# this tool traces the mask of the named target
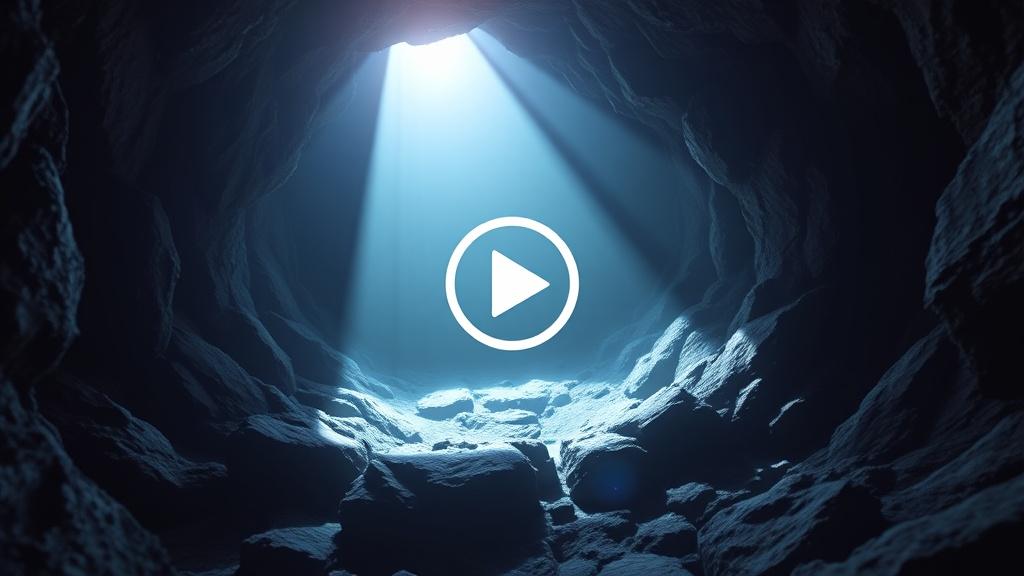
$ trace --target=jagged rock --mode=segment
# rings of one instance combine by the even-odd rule
[[[84,280],[83,259],[75,242],[64,199],[64,192],[53,154],[43,145],[24,142],[18,155],[0,174],[0,187],[11,192],[0,196],[0,324],[6,328],[0,333],[0,364],[8,377],[27,384],[52,367],[60,360],[78,333],[76,314]],[[42,94],[26,94],[30,99],[45,98],[51,88],[43,85],[25,88]],[[36,63],[44,67],[39,73],[45,74],[46,59]]]
[[[637,526],[623,512],[592,514],[579,518],[574,522],[554,528],[551,539],[555,557],[562,563],[570,562],[574,559],[586,560],[598,563],[606,563],[623,555],[627,552],[625,541],[636,533]],[[585,566],[577,566],[581,569]]]
[[[957,342],[972,359],[982,386],[992,394],[1004,397],[1024,397],[1024,388],[1006,376],[1015,370],[1014,355],[1024,342],[1016,328],[1024,318],[1024,308],[1018,296],[1024,289],[1024,270],[1020,264],[1024,256],[1024,163],[1021,159],[1024,128],[1024,68],[1024,64],[1008,79],[1006,89],[984,130],[961,164],[956,176],[939,199],[936,208],[937,219],[927,261],[926,302],[941,314]],[[1024,38],[1018,45],[1024,51]]]
[[[560,480],[558,476],[554,459],[550,457],[547,446],[542,442],[534,440],[518,440],[509,443],[519,450],[529,459],[537,474],[538,491],[542,500],[552,501],[562,497],[563,493]]]
[[[318,396],[319,400],[308,402],[334,418],[329,421],[337,426],[337,432],[353,437],[358,437],[367,441],[376,449],[385,449],[404,442],[418,442],[422,439],[416,425],[408,413],[399,410],[373,395],[355,390],[326,386],[310,382],[300,378],[298,382],[299,389]]]
[[[820,481],[807,474],[795,474],[785,478],[765,493],[748,498],[719,511],[706,522],[699,532],[700,551],[705,571],[709,576],[724,574],[757,574],[789,572],[801,563],[814,559],[834,560],[843,558],[859,545],[885,527],[880,502],[866,487],[844,479]]]
[[[748,498],[752,495],[751,491],[747,489],[741,489],[737,490],[716,490],[714,496],[705,508],[702,518],[697,521],[700,523],[705,522],[716,514],[721,510]]]
[[[669,325],[655,343],[651,351],[639,358],[624,382],[626,393],[635,397],[646,398],[658,390],[674,382],[679,359],[680,349],[687,338],[693,330],[693,326],[683,317],[679,317]]]
[[[640,447],[633,438],[609,433],[599,433],[562,442],[561,457],[567,485],[573,502],[583,510],[589,512],[623,509],[638,505],[650,497],[651,471],[647,451]]]
[[[295,374],[290,357],[280,346],[253,311],[235,307],[225,310],[211,332],[211,341],[239,360],[251,374],[286,394],[293,394],[295,390]]]
[[[941,404],[956,393],[956,389],[969,387],[970,383],[961,381],[958,353],[941,328],[937,328],[909,348],[907,352],[890,367],[871,391],[865,396],[856,412],[837,428],[828,447],[828,456],[833,461],[852,460],[862,465],[886,463],[898,456],[919,448],[926,439],[932,420],[927,416],[940,410]]]
[[[995,573],[1003,572],[1017,560],[1016,546],[1024,529],[1024,475],[982,491],[938,513],[924,516],[896,525],[853,551],[848,559],[832,564],[818,561],[800,566],[793,573],[801,576],[820,575],[825,576],[852,575],[873,572],[881,574],[932,574]]]
[[[639,525],[635,536],[633,548],[636,551],[680,558],[696,553],[698,548],[697,531],[695,527],[683,517],[673,513],[670,513]]]
[[[330,518],[336,505],[354,479],[362,473],[367,463],[367,449],[362,443],[336,433],[313,414],[258,415],[250,417],[231,435],[227,462],[230,479],[246,509],[245,515],[258,525],[271,518],[283,516],[296,520],[313,520]],[[261,502],[259,507],[250,507],[252,501]]]
[[[308,326],[286,318],[276,313],[270,313],[264,320],[268,329],[290,358],[297,376],[330,387],[350,388],[362,392],[369,392],[388,399],[394,395],[387,386],[366,375],[354,361],[330,346]]]
[[[479,441],[504,441],[514,439],[534,439],[540,437],[541,431],[539,425],[525,415],[533,413],[519,410],[507,410],[500,412],[470,413],[466,412],[460,413],[452,420],[467,431],[467,436]]]
[[[526,559],[538,555],[544,524],[534,470],[527,458],[512,446],[495,444],[469,450],[451,449],[427,452],[403,451],[377,455],[341,502],[339,511],[343,530],[340,542],[343,565],[360,574],[389,574],[400,568],[427,574],[450,573],[457,564],[463,571],[486,572],[502,569],[510,570]],[[457,559],[450,555],[449,544],[456,541],[462,546]]]
[[[666,491],[666,501],[667,509],[686,518],[692,522],[699,522],[708,506],[715,497],[715,490],[707,484],[691,482]]]
[[[735,476],[743,465],[745,454],[742,446],[729,446],[730,431],[722,417],[711,408],[684,390],[682,383],[676,383],[658,391],[634,409],[626,412],[609,428],[612,432],[636,438],[639,445],[650,455],[652,472],[663,486],[689,480],[712,480]]]
[[[597,561],[583,558],[573,558],[559,565],[559,576],[594,576],[599,571],[599,565]]]
[[[538,547],[535,555],[528,558],[519,563],[514,567],[506,571],[502,572],[502,576],[562,576],[557,562],[554,558],[549,546],[543,545]]]
[[[0,461],[0,556],[0,572],[7,574],[115,574],[168,575],[173,571],[166,552],[156,537],[139,525],[130,513],[77,469],[64,452],[50,425],[24,409],[15,394],[14,388],[7,380],[0,380],[0,449],[7,456]]]
[[[566,387],[563,383],[533,380],[519,386],[490,388],[478,391],[481,403],[488,409],[495,412],[512,409],[524,410],[537,414],[542,414],[554,398],[561,397],[568,392]]]
[[[488,415],[498,422],[505,424],[525,426],[539,424],[539,419],[536,413],[523,410],[515,409],[508,409],[496,412],[492,412]]]
[[[576,520],[577,516],[575,512],[575,508],[571,500],[567,499],[562,499],[548,506],[547,510],[553,525],[558,526],[570,523]]]
[[[884,4],[897,15],[902,25],[913,56],[924,75],[931,98],[940,114],[949,118],[966,142],[971,143],[978,139],[1024,53],[1024,30],[1021,25],[1024,15],[1024,9],[1015,4],[972,5],[970,13],[961,12],[958,3],[947,0],[935,0],[919,6],[910,5],[894,0],[889,0]],[[966,27],[963,20],[970,17],[976,25]]]
[[[903,520],[933,513],[962,501],[978,491],[999,483],[1024,471],[1024,455],[1020,451],[1006,450],[1006,446],[1015,446],[1024,442],[1024,414],[1017,413],[1006,416],[961,453],[949,452],[946,457],[956,455],[941,465],[932,462],[931,469],[925,468],[926,462],[918,462],[913,476],[925,476],[910,486],[902,487],[900,483],[895,482],[895,472],[885,468],[876,473],[874,481],[882,488],[896,488],[883,499],[887,516],[897,520]],[[896,466],[896,470],[905,474],[909,471],[908,467]]]
[[[473,412],[474,406],[474,399],[469,390],[464,389],[446,390],[434,392],[420,399],[417,403],[417,413],[421,416],[435,420],[443,420],[452,418],[462,412]]]
[[[165,359],[158,362],[150,373],[155,384],[144,391],[136,389],[129,391],[133,412],[155,425],[177,445],[187,446],[196,451],[205,452],[222,447],[228,434],[247,416],[269,412],[274,399],[263,384],[253,377],[224,352],[189,330],[178,326],[173,329]]]
[[[598,572],[598,576],[648,576],[655,574],[670,576],[692,576],[692,573],[682,567],[681,561],[677,558],[673,558],[654,554],[640,553],[630,553],[617,560],[613,561],[606,565]]]
[[[721,353],[706,368],[701,377],[689,391],[697,398],[714,405],[735,403],[733,418],[752,418],[750,406],[744,409],[739,399],[743,390],[756,380],[766,381],[785,374],[784,369],[799,358],[804,360],[804,354],[787,354],[796,341],[813,345],[816,339],[822,299],[820,290],[803,295],[794,302],[741,326],[726,343]],[[777,414],[780,407],[792,398],[784,396],[798,383],[790,382],[787,389],[773,390],[772,396],[781,395],[784,399],[758,410],[758,416],[765,425]],[[783,383],[772,383],[779,386]]]
[[[126,506],[148,527],[156,529],[187,520],[203,519],[219,508],[222,515],[227,488],[227,469],[218,462],[194,462],[180,455],[162,433],[150,424],[135,417],[124,408],[82,382],[66,375],[48,384],[42,403],[44,412],[61,433],[65,448],[83,470]]]
[[[297,576],[320,576],[325,573],[331,556],[335,548],[334,539],[341,529],[341,525],[328,523],[318,526],[281,528],[248,537],[242,542],[240,555],[239,576],[277,576],[286,574]]]
[[[438,442],[432,445],[432,450],[436,451],[439,450],[446,450],[450,448],[467,449],[471,450],[477,448],[478,444],[462,441],[463,442],[454,443],[449,440],[443,440],[445,441]]]

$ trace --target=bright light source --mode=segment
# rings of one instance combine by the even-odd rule
[[[448,86],[453,82],[459,80],[460,72],[476,54],[476,49],[467,35],[462,34],[424,45],[413,45],[403,43],[390,47],[390,64],[398,67],[415,76],[419,83],[428,86]]]

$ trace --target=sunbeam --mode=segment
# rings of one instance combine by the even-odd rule
[[[585,181],[496,73],[469,37],[460,35],[426,46],[394,45],[390,50],[359,238],[353,297],[349,300],[350,329],[345,340],[350,352],[377,370],[423,381],[479,385],[481,381],[526,377],[570,377],[593,364],[593,356],[610,333],[636,320],[639,302],[650,303],[662,287],[640,257],[639,247],[617,232],[608,210],[596,201]],[[481,346],[459,330],[446,306],[443,289],[444,263],[461,237],[481,222],[510,214],[535,219],[558,231],[575,253],[582,278],[578,309],[564,330],[542,348],[519,353],[515,358]],[[542,315],[546,306],[560,306],[559,282],[566,282],[559,260],[550,261],[543,245],[502,231],[488,237],[507,248],[501,251],[517,258],[533,258],[553,279],[554,288],[539,295],[529,305]],[[485,276],[468,271],[460,277],[460,292],[467,293],[466,310],[480,309],[487,290]],[[495,320],[493,329],[511,334],[531,330],[538,314],[525,313]],[[633,140],[611,144],[628,157]],[[464,265],[472,268],[477,257],[470,252]],[[576,103],[563,101],[556,104],[567,109]]]

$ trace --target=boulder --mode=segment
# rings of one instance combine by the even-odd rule
[[[416,405],[418,415],[428,419],[439,420],[450,419],[463,412],[473,412],[474,406],[474,401],[471,391],[464,389],[444,390],[430,393],[419,400]]]
[[[6,328],[0,333],[0,363],[7,377],[22,382],[32,381],[55,365],[60,360],[79,332],[76,315],[84,280],[84,261],[75,240],[65,202],[59,167],[52,154],[40,145],[23,146],[20,152],[0,174],[0,188],[20,191],[0,196],[0,324]],[[26,64],[43,76],[55,78],[58,65],[51,49],[47,47],[37,60]],[[51,87],[32,85],[23,98],[42,108],[50,98]],[[3,134],[0,143],[0,156],[13,155]],[[60,99],[60,119],[66,123],[66,110]]]
[[[61,433],[65,448],[85,472],[129,508],[136,517],[151,529],[159,529],[184,521],[207,517],[224,504],[227,488],[227,471],[225,466],[217,462],[195,462],[180,455],[164,435],[149,423],[136,417],[108,397],[68,374],[61,374],[40,391],[41,409]]]
[[[558,571],[559,576],[592,576],[596,575],[599,569],[599,564],[597,561],[584,558],[572,558],[565,562],[560,564]]]
[[[795,301],[740,326],[725,344],[721,352],[705,369],[700,379],[687,390],[697,398],[718,408],[737,404],[742,391],[757,379],[761,379],[762,388],[770,390],[771,403],[748,406],[746,410],[756,408],[757,417],[766,425],[785,402],[793,399],[785,395],[800,389],[801,382],[809,377],[807,357],[819,343],[820,318],[824,299],[821,289],[806,293]],[[793,366],[803,366],[804,370],[797,380],[788,369]],[[808,346],[796,353],[795,343]]]
[[[254,310],[247,308],[252,304],[245,302],[240,306],[231,306],[221,311],[216,320],[210,322],[206,333],[212,342],[236,359],[250,373],[285,394],[292,395],[295,390],[295,374],[290,357],[280,346],[261,321]],[[231,286],[244,292],[232,296],[243,300],[249,295],[244,293],[245,288]],[[244,250],[243,246],[239,245],[233,249]]]
[[[567,485],[573,502],[583,510],[589,512],[623,509],[638,506],[650,497],[650,472],[651,462],[647,459],[648,453],[633,438],[611,433],[596,433],[587,436],[564,441],[561,447],[561,457]]]
[[[626,541],[635,534],[637,528],[635,523],[631,521],[626,513],[620,512],[589,514],[563,526],[557,526],[553,529],[551,540],[554,553],[559,562],[568,563],[575,559],[591,561],[595,563],[605,563],[618,558],[628,552]],[[584,565],[577,565],[576,569],[583,569]]]
[[[561,499],[547,506],[547,510],[553,525],[558,526],[570,523],[577,519],[575,507],[570,499]]]
[[[699,522],[708,506],[715,497],[716,492],[710,485],[692,482],[666,491],[666,505],[668,510],[684,517],[693,522]]]
[[[547,446],[542,442],[535,440],[518,440],[510,443],[519,450],[529,459],[537,474],[538,491],[542,500],[547,501],[557,500],[563,496],[561,482],[558,476],[554,459],[550,457]]]
[[[827,451],[828,458],[834,462],[853,461],[860,465],[870,465],[887,463],[899,456],[923,447],[928,439],[934,416],[951,397],[963,395],[956,390],[970,388],[970,382],[960,381],[959,353],[941,327],[936,329],[914,344],[890,367],[871,391],[865,396],[857,410],[834,432]],[[957,404],[969,405],[969,401],[962,401]]]
[[[564,396],[568,393],[566,386],[562,383],[539,380],[533,380],[524,384],[512,387],[496,387],[478,391],[481,403],[489,410],[498,411],[513,409],[525,410],[539,415],[543,413],[554,398],[560,398],[559,403],[564,406],[565,400]]]
[[[248,537],[241,544],[238,576],[321,576],[326,573],[327,567],[335,548],[334,539],[341,529],[339,524],[329,523],[317,526],[280,528]]]
[[[818,561],[805,564],[793,571],[796,576],[835,576],[873,573],[898,574],[990,574],[1003,573],[1019,559],[1019,543],[1024,532],[1024,475],[1013,480],[988,488],[942,511],[898,524],[853,551],[846,560],[834,563]]]
[[[679,317],[669,325],[655,343],[651,351],[637,359],[636,363],[624,382],[624,387],[627,394],[634,397],[646,398],[658,390],[674,382],[679,361],[680,349],[693,328],[692,324],[687,321],[685,317]]]
[[[390,574],[399,569],[406,569],[418,574],[444,574],[459,570],[470,573],[489,573],[512,569],[527,559],[542,554],[541,540],[545,525],[538,495],[535,470],[522,452],[505,443],[470,449],[452,448],[430,452],[398,451],[376,455],[341,502],[339,512],[344,529],[339,540],[344,567],[360,574]],[[451,545],[456,541],[459,546],[458,554],[452,555]]]
[[[489,416],[499,423],[524,426],[539,424],[539,420],[538,415],[532,412],[518,409],[509,409],[490,413]]]
[[[497,442],[513,439],[535,439],[540,437],[541,429],[536,421],[536,417],[533,413],[521,410],[506,410],[499,412],[492,412],[474,413],[464,412],[457,415],[453,420],[466,432],[465,436],[475,441],[484,442],[490,441]]]
[[[273,400],[267,386],[252,376],[227,354],[186,327],[176,325],[172,330],[170,342],[164,358],[158,361],[150,372],[151,385],[142,390],[138,388],[129,391],[133,412],[156,426],[176,444],[201,452],[219,451],[228,435],[242,420],[251,415],[270,412]]]
[[[413,417],[371,394],[337,386],[329,386],[310,381],[302,377],[297,377],[296,400],[303,405],[321,411],[320,419],[337,433],[365,442],[373,451],[386,451],[403,444],[423,441]]]
[[[697,531],[695,527],[683,517],[672,512],[639,525],[634,540],[633,549],[638,552],[650,553],[679,558],[697,553],[698,548]]]
[[[52,426],[36,414],[23,409],[11,383],[0,378],[0,448],[4,456],[0,461],[0,565],[0,574],[134,574],[142,576],[171,575],[173,569],[167,553],[158,538],[140,525],[131,513],[78,469],[64,451]]]
[[[855,548],[884,528],[880,502],[866,487],[850,480],[820,480],[808,474],[793,474],[785,478],[765,493],[742,500],[718,512],[708,520],[699,533],[700,553],[707,576],[788,573],[802,563],[815,559],[836,560],[844,558]]]
[[[732,443],[734,439],[728,424],[716,411],[687,392],[679,382],[658,391],[635,408],[624,413],[610,428],[611,432],[636,438],[637,443],[650,455],[652,473],[656,473],[658,484],[670,486],[686,481],[714,481],[734,478],[748,470],[745,462],[746,454],[743,447]]]
[[[598,576],[651,576],[656,574],[660,576],[692,576],[692,573],[682,567],[681,559],[645,553],[630,553],[617,560],[613,561],[606,565],[598,572]]]
[[[240,514],[259,526],[273,518],[308,520],[330,519],[339,501],[353,481],[363,472],[367,462],[367,449],[363,444],[335,432],[314,414],[295,413],[278,415],[259,415],[248,418],[230,438],[228,457],[229,476],[242,505]],[[251,502],[260,502],[254,507]]]

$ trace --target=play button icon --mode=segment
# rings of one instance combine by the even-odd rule
[[[492,317],[497,317],[530,298],[550,286],[550,283],[496,250],[492,250],[491,255],[491,313]]]
[[[550,228],[532,219],[521,217],[501,217],[480,224],[463,237],[454,250],[449,261],[445,277],[445,290],[448,303],[453,315],[458,323],[472,338],[494,349],[513,351],[533,348],[549,340],[565,326],[574,311],[579,296],[579,272],[574,258],[566,243]],[[484,234],[502,228],[522,228],[540,235],[555,247],[565,264],[568,275],[568,290],[565,303],[560,313],[548,327],[531,337],[517,340],[502,339],[483,332],[468,319],[459,302],[456,287],[456,278],[460,262],[467,249]],[[491,250],[491,317],[497,318],[550,287],[550,283],[521,264],[496,250]]]

